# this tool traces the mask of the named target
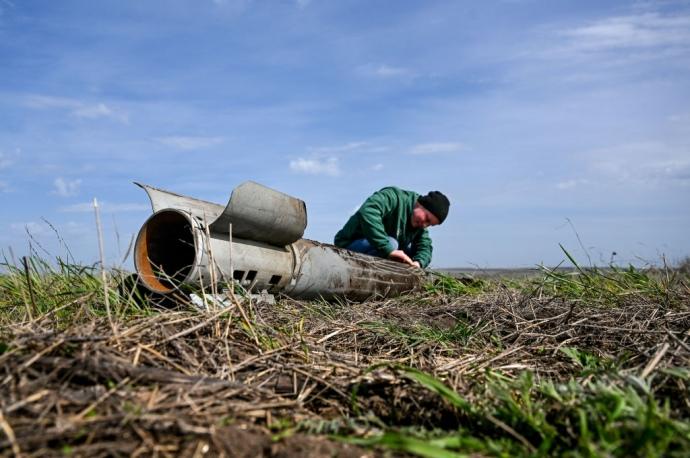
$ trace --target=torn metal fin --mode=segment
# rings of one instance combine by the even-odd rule
[[[279,246],[286,246],[302,238],[307,224],[307,217],[306,204],[301,200],[251,181],[247,181],[241,184],[233,190],[229,201],[222,213],[209,227],[212,233],[227,234],[231,222],[234,237],[253,240]]]
[[[177,194],[172,192],[160,189],[144,184],[134,182],[134,184],[145,190],[151,202],[152,210],[154,213],[164,209],[175,209],[184,211],[192,215],[201,221],[213,222],[223,213],[223,206],[218,204]]]

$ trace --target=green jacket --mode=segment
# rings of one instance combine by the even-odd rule
[[[387,236],[392,236],[398,241],[400,249],[411,244],[412,259],[418,261],[423,268],[429,265],[432,255],[432,243],[427,229],[411,227],[411,218],[415,203],[419,197],[417,193],[400,189],[396,187],[386,187],[370,195],[356,213],[351,216],[343,228],[336,234],[334,242],[336,246],[345,248],[356,240],[365,238],[381,253],[387,257],[392,250]]]

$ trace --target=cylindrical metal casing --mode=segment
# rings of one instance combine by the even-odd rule
[[[144,223],[138,235],[134,248],[135,267],[144,285],[154,292],[164,294],[174,291],[182,283],[193,283],[207,285],[216,282],[228,281],[232,278],[247,286],[274,291],[281,289],[290,282],[294,268],[294,256],[291,250],[249,240],[233,239],[231,248],[228,234],[210,234],[209,238],[203,228],[202,222],[188,213],[180,210],[166,209],[155,213]],[[231,251],[233,272],[230,272],[230,255]]]
[[[166,209],[157,212],[149,218],[141,228],[135,244],[135,266],[143,284],[152,291],[163,294],[171,293],[182,283],[200,284],[205,286],[234,279],[256,291],[283,292],[293,297],[332,297],[339,296],[360,300],[375,296],[396,295],[416,289],[421,285],[421,273],[405,265],[302,239],[283,248],[259,242],[233,238],[231,246],[228,234],[208,233],[198,218],[187,212],[175,209]]]
[[[373,257],[333,246],[302,239],[292,245],[298,254],[299,270],[295,276],[295,282],[287,287],[284,292],[290,296],[307,298],[322,297],[329,298],[339,296],[355,300],[362,300],[373,297],[393,296],[418,289],[423,281],[422,272],[404,264]]]

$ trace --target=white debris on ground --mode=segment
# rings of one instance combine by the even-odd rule
[[[189,297],[192,304],[201,310],[207,310],[210,308],[226,308],[232,305],[233,301],[227,291],[220,294],[201,294],[191,293]],[[240,296],[236,298],[243,302],[249,301],[271,305],[275,305],[275,298],[273,294],[269,294],[266,290],[264,290],[257,294],[250,294],[244,297]]]

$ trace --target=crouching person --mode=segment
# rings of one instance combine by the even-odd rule
[[[450,203],[445,195],[437,191],[432,191],[423,196],[413,192],[394,187],[386,187],[368,197],[357,212],[351,216],[342,229],[335,235],[334,245],[358,252],[402,262],[418,268],[426,268],[432,260],[432,244],[427,227],[439,225],[446,219]]]

